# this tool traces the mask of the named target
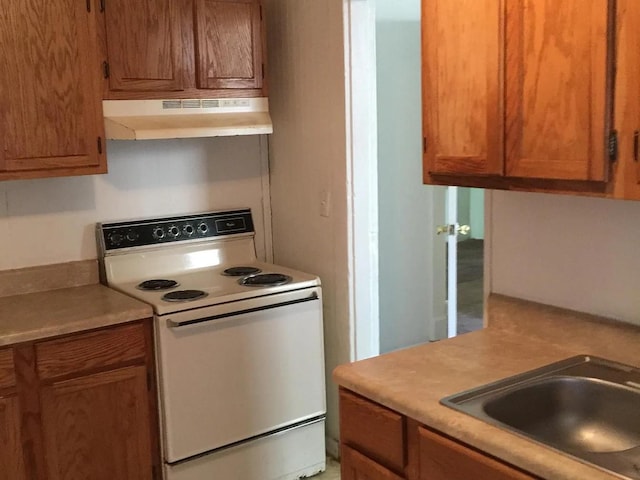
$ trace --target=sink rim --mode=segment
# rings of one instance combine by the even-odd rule
[[[574,356],[511,376],[444,397],[440,400],[441,404],[537,444],[543,447],[620,478],[631,480],[640,479],[640,471],[637,470],[640,465],[637,460],[640,456],[640,444],[624,450],[593,452],[582,450],[572,450],[541,440],[532,434],[511,426],[496,419],[484,412],[483,405],[490,401],[517,391],[528,386],[538,384],[554,377],[564,376],[604,382],[633,393],[640,395],[640,368],[591,355],[584,354]],[[615,371],[618,377],[633,377],[631,382],[618,379],[602,378],[583,375],[567,375],[558,373],[573,369],[579,369],[588,364],[605,370],[609,369]],[[623,463],[631,474],[621,473],[620,467]]]

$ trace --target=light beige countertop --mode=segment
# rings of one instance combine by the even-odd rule
[[[540,477],[551,480],[594,480],[619,478],[573,459],[524,438],[442,405],[438,402],[444,397],[579,354],[589,354],[640,367],[640,328],[596,317],[492,294],[488,303],[489,328],[450,339],[401,350],[370,359],[338,367],[332,375],[338,384],[476,448]]]
[[[18,271],[0,272],[0,346],[42,339],[152,317],[152,308],[148,305],[97,283],[77,285],[79,276],[74,274],[79,268],[83,271],[92,270],[87,268],[87,262],[79,262],[76,266],[67,264],[59,270],[51,266]],[[12,294],[17,290],[11,286],[16,278],[29,285],[40,285],[29,293]],[[67,286],[64,288],[42,290],[47,282],[31,280],[45,272],[50,279],[56,279],[56,285]],[[97,281],[97,264],[95,274],[82,276],[88,281]],[[61,276],[74,280],[61,280]]]

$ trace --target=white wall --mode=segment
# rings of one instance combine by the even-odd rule
[[[491,202],[491,291],[566,308],[613,318],[640,325],[640,206],[640,202],[622,201],[535,193],[493,192]]]
[[[273,222],[274,261],[319,275],[322,281],[325,330],[326,371],[328,390],[328,409],[327,436],[335,442],[339,434],[337,388],[331,380],[332,369],[339,364],[351,361],[352,348],[349,267],[347,175],[346,153],[347,149],[345,95],[345,56],[343,30],[343,0],[267,0],[266,5],[268,26],[270,102],[275,131],[270,140],[270,163]],[[328,217],[322,217],[320,204],[323,197],[329,200]]]
[[[422,182],[420,23],[420,0],[376,0],[376,28],[378,112],[379,244],[380,350],[384,352],[428,341],[436,336],[436,324],[446,322],[444,307],[444,239],[435,236],[435,226],[444,220],[444,189],[424,186]]]
[[[266,238],[262,203],[264,178],[267,174],[262,164],[267,144],[258,136],[204,139],[133,142],[109,142],[107,146],[109,171],[106,175],[0,182],[0,270],[96,258],[95,223],[99,221],[125,219],[238,207],[252,207],[256,225],[258,254],[264,259],[271,240]]]
[[[471,230],[471,238],[478,239],[484,239],[485,199],[485,189],[471,188],[470,191],[470,211],[469,218]]]

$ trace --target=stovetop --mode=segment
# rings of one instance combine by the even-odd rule
[[[250,210],[245,209],[189,215],[98,224],[97,231],[102,279],[108,286],[152,305],[157,316],[226,303],[259,298],[299,289],[320,286],[320,281],[317,276],[259,261],[256,257],[254,240],[255,234]],[[265,283],[264,279],[273,280],[275,283]]]
[[[247,299],[277,294],[282,292],[318,286],[321,282],[316,276],[280,266],[254,261],[251,266],[261,269],[263,274],[269,274],[278,273],[291,277],[291,281],[281,285],[269,286],[249,286],[241,285],[242,276],[227,276],[222,274],[223,270],[234,265],[223,265],[167,275],[163,278],[176,281],[178,285],[170,289],[145,291],[138,287],[140,282],[147,279],[140,278],[122,282],[110,282],[109,286],[126,294],[152,305],[155,313],[160,315],[225,303],[241,301]],[[187,301],[167,301],[162,298],[165,294],[186,290],[199,290],[204,292],[205,296]]]

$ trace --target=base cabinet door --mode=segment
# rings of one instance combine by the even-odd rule
[[[0,398],[0,480],[27,480],[24,466],[20,430],[20,415],[17,395],[12,395],[6,397]]]
[[[531,476],[464,446],[420,426],[419,435],[420,480],[533,480],[536,478]]]
[[[41,397],[44,444],[48,480],[111,480],[116,479],[139,480],[149,480],[153,479],[150,419],[147,385],[147,371],[145,366],[133,366],[53,383],[42,388]]]
[[[343,444],[341,452],[341,480],[402,480],[404,479],[365,456],[359,452]]]

